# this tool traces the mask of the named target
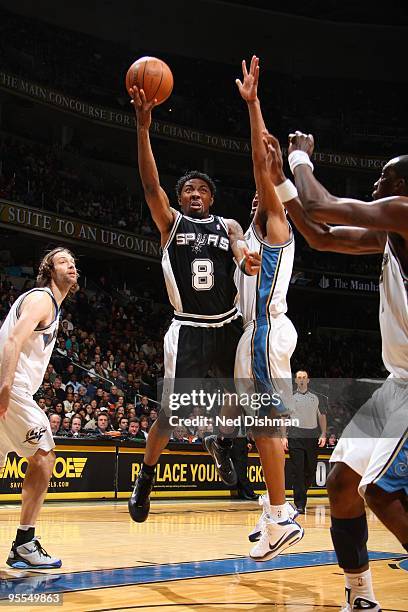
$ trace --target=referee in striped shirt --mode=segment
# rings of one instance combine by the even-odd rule
[[[307,501],[307,492],[315,479],[317,463],[318,449],[324,447],[326,443],[327,417],[319,406],[319,399],[317,395],[308,390],[309,378],[307,371],[297,371],[295,379],[297,390],[293,395],[294,405],[294,410],[291,417],[299,419],[299,427],[290,427],[287,445],[291,462],[293,480],[294,502],[300,514],[304,514]]]

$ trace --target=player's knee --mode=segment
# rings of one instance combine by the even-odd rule
[[[343,505],[353,501],[356,496],[358,483],[354,477],[350,474],[351,470],[346,469],[336,463],[328,476],[326,484],[329,498],[332,505],[341,502]]]
[[[42,471],[45,473],[51,473],[54,466],[55,461],[56,457],[55,453],[52,451],[45,452],[47,451],[38,450],[29,460],[30,464],[37,469]]]

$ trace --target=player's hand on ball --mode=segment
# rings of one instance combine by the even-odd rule
[[[297,130],[293,135],[293,133],[289,134],[289,143],[288,154],[296,150],[300,150],[306,152],[310,157],[313,153],[314,147],[314,139],[312,134],[305,134]]]
[[[286,180],[283,170],[283,161],[281,149],[278,139],[276,138],[265,129],[263,132],[263,140],[266,152],[266,160],[271,176],[274,185],[279,185]]]
[[[242,63],[243,81],[236,79],[236,83],[238,87],[240,93],[243,99],[248,103],[253,102],[257,100],[257,90],[259,78],[259,58],[254,55],[251,60],[250,69],[248,73],[245,59]]]
[[[245,248],[244,251],[244,255],[246,259],[245,264],[245,270],[248,275],[255,275],[259,272],[261,265],[261,255],[257,252],[251,252]]]
[[[144,90],[134,86],[129,90],[131,97],[131,103],[134,107],[136,113],[137,121],[139,126],[149,128],[151,123],[151,112],[153,108],[157,103],[156,98],[149,102],[146,100],[146,96]]]

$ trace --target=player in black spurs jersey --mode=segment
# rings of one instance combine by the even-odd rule
[[[154,102],[147,102],[143,91],[134,87],[132,93],[137,121],[138,155],[139,170],[146,199],[154,221],[160,232],[163,251],[162,263],[169,299],[174,308],[174,317],[164,340],[164,398],[173,391],[174,379],[203,379],[210,369],[220,378],[233,380],[235,353],[242,329],[237,304],[237,290],[233,279],[237,261],[247,275],[257,274],[260,263],[260,256],[247,250],[241,226],[236,221],[209,214],[214,201],[215,186],[210,177],[197,171],[188,173],[178,181],[176,190],[181,212],[170,206],[169,199],[161,186],[149,136],[149,130]],[[150,505],[149,497],[154,483],[155,466],[169,439],[169,407],[164,399],[161,414],[149,432],[144,461],[129,502],[129,512],[134,521],[143,522],[148,516]],[[208,441],[207,448],[215,460],[218,471],[225,483],[233,486],[236,481],[236,474],[228,454],[229,439],[214,438]]]

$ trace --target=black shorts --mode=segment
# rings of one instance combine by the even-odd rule
[[[178,321],[172,321],[164,340],[164,356],[165,374],[163,394],[163,400],[169,392],[189,392],[189,389],[200,389],[208,383],[219,380],[223,388],[230,392],[235,392],[234,377],[234,370],[236,351],[242,332],[242,321],[240,317],[220,327],[198,327],[182,324]],[[162,407],[168,412],[166,408],[167,401],[163,401]]]
[[[210,373],[218,378],[233,379],[236,351],[242,332],[242,321],[240,317],[220,327],[198,327],[182,324],[178,321],[172,321],[164,340],[164,354],[165,378],[204,378]]]

